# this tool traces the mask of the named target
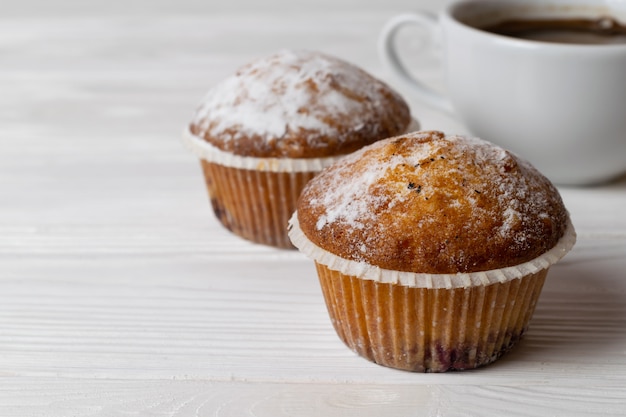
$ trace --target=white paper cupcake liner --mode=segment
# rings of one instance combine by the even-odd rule
[[[321,158],[271,158],[249,157],[242,156],[221,150],[203,139],[191,133],[187,127],[183,133],[183,142],[198,158],[225,166],[239,169],[276,172],[317,172],[332,164],[343,156],[337,156]]]
[[[250,241],[280,248],[293,248],[292,244],[287,235],[287,227],[290,216],[296,208],[298,198],[302,189],[314,176],[317,172],[274,172],[270,171],[238,169],[202,160],[202,166],[212,207],[217,218],[228,230]]]
[[[236,155],[232,153],[224,151],[214,146],[205,140],[195,135],[186,127],[183,132],[182,138],[184,145],[198,157],[207,161],[234,168],[249,170],[255,170],[277,172],[318,172],[330,165],[345,155],[317,158],[269,158],[251,157]],[[419,130],[420,124],[416,119],[412,119],[406,133]]]
[[[558,261],[569,252],[576,242],[576,233],[569,217],[565,233],[553,248],[542,255],[523,264],[499,269],[469,273],[443,274],[418,273],[388,270],[363,262],[348,260],[335,255],[321,248],[308,239],[300,229],[296,211],[289,221],[289,236],[293,244],[303,253],[310,258],[332,270],[340,272],[345,275],[385,283],[391,283],[414,288],[439,288],[448,289],[490,285],[496,283],[503,283],[545,270]]]
[[[519,279],[490,285],[448,289],[438,288],[415,288],[378,282],[345,275],[317,263],[318,276],[330,318],[339,338],[352,350],[361,356],[380,365],[413,372],[443,372],[476,368],[493,362],[513,348],[527,330],[541,292],[548,270],[543,270]]]
[[[206,182],[214,213],[220,222],[233,233],[254,242],[281,248],[294,248],[287,234],[287,226],[289,218],[296,208],[297,200],[306,183],[322,170],[345,155],[321,158],[270,158],[246,157],[223,151],[192,133],[187,127],[182,134],[183,143],[201,160]],[[419,129],[419,123],[413,119],[408,131]]]

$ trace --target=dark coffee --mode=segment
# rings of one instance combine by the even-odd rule
[[[505,20],[496,24],[483,27],[481,29],[493,33],[516,38],[557,43],[590,44],[615,44],[626,43],[626,26],[611,17],[603,17],[596,19],[577,18],[573,19],[537,19],[529,20],[515,19]]]

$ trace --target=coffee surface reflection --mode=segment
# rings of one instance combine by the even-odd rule
[[[483,27],[480,29],[497,34],[521,39],[559,43],[584,44],[626,44],[626,25],[609,16],[596,19],[579,18],[573,19],[513,19],[505,20],[495,24]]]

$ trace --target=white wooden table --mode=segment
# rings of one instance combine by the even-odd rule
[[[317,49],[352,61],[403,90],[379,63],[375,43],[381,26],[393,15],[412,8],[439,9],[441,1],[276,0],[184,1],[113,0],[100,2],[26,0],[3,5],[0,26],[0,416],[522,416],[603,416],[626,415],[626,179],[602,187],[560,189],[579,233],[578,245],[550,274],[528,334],[514,350],[494,364],[475,371],[441,374],[415,374],[383,368],[357,357],[340,342],[330,325],[312,263],[297,252],[276,250],[247,243],[225,231],[211,214],[198,163],[179,141],[180,132],[206,90],[245,62],[285,47]],[[464,134],[463,125],[428,109],[406,96],[424,128]],[[414,69],[436,85],[442,85],[436,56],[427,53]],[[417,47],[411,34],[406,34],[407,48]]]

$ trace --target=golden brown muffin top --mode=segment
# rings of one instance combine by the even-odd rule
[[[446,136],[440,132],[417,132],[380,141],[342,159],[321,173],[307,185],[298,202],[297,216],[301,230],[314,244],[342,258],[366,263],[390,270],[437,274],[484,271],[517,265],[538,257],[553,247],[563,235],[568,221],[568,215],[557,189],[529,163],[486,141],[460,136]]]
[[[346,154],[378,140],[404,133],[411,120],[408,104],[388,86],[352,64],[318,52],[285,50],[265,58],[249,63],[210,90],[197,110],[190,126],[190,131],[220,149],[240,156],[307,158],[332,156]]]

